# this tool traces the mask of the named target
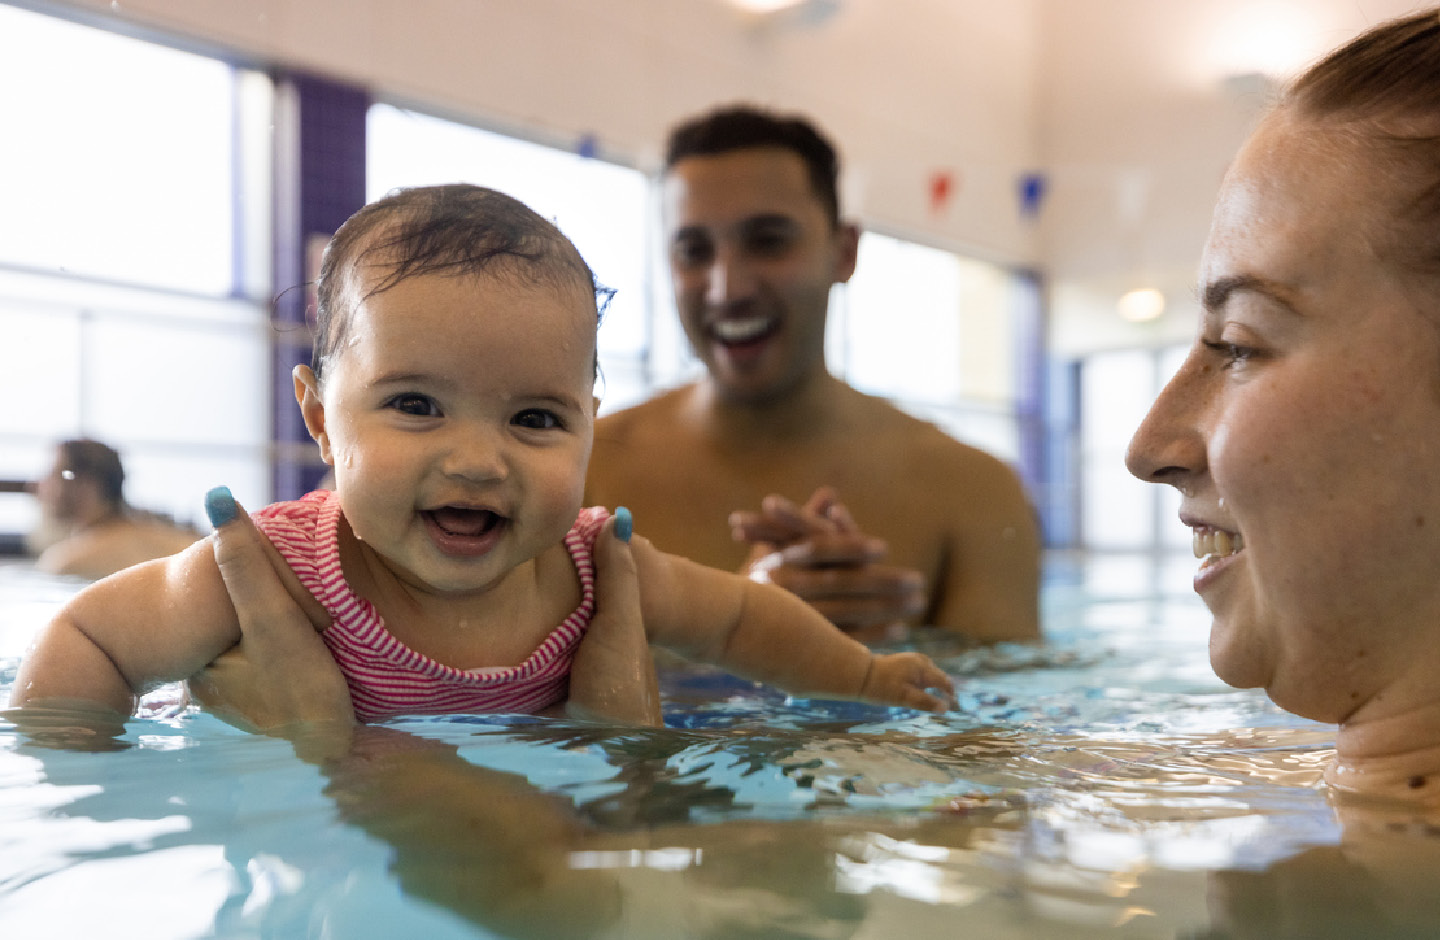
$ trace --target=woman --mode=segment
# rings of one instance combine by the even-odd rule
[[[1440,800],[1440,490],[1440,13],[1432,11],[1383,24],[1327,57],[1296,82],[1239,153],[1224,181],[1201,267],[1202,319],[1196,344],[1141,426],[1130,445],[1128,468],[1141,479],[1174,486],[1182,493],[1181,521],[1194,530],[1196,555],[1204,557],[1194,585],[1214,616],[1209,650],[1216,674],[1233,686],[1265,688],[1277,705],[1305,717],[1338,724],[1337,757],[1326,778],[1339,789]]]

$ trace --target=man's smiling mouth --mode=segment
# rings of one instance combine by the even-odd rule
[[[779,323],[772,317],[756,316],[734,319],[724,319],[711,322],[708,327],[710,333],[719,342],[726,345],[737,345],[756,341],[774,332]]]

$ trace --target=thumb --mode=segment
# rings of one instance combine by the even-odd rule
[[[205,501],[206,511],[215,529],[212,539],[214,558],[233,604],[238,612],[250,612],[252,616],[240,616],[241,632],[250,637],[276,629],[293,611],[293,605],[298,602],[306,617],[317,630],[323,631],[330,623],[329,615],[278,554],[226,486],[220,486],[208,491]],[[276,591],[277,577],[283,590]]]
[[[658,685],[644,626],[637,567],[631,544],[631,520],[629,512],[621,506],[596,537],[593,555],[595,564],[595,616],[575,655],[570,682],[570,703],[582,716],[652,726],[661,726]]]

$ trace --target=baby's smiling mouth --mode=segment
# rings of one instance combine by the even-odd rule
[[[434,509],[422,511],[422,515],[429,519],[434,525],[450,536],[478,538],[488,534],[504,523],[505,519],[493,511],[485,509],[475,509],[453,506],[442,506]]]
[[[1237,532],[1231,532],[1207,527],[1193,529],[1192,546],[1194,557],[1204,559],[1207,564],[1243,551],[1244,547],[1243,537]]]

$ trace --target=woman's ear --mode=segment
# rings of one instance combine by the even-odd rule
[[[334,466],[333,455],[326,427],[325,407],[321,396],[317,378],[309,366],[301,364],[295,367],[292,374],[296,399],[301,411],[303,419],[309,433],[319,446],[322,460],[329,465]]]

